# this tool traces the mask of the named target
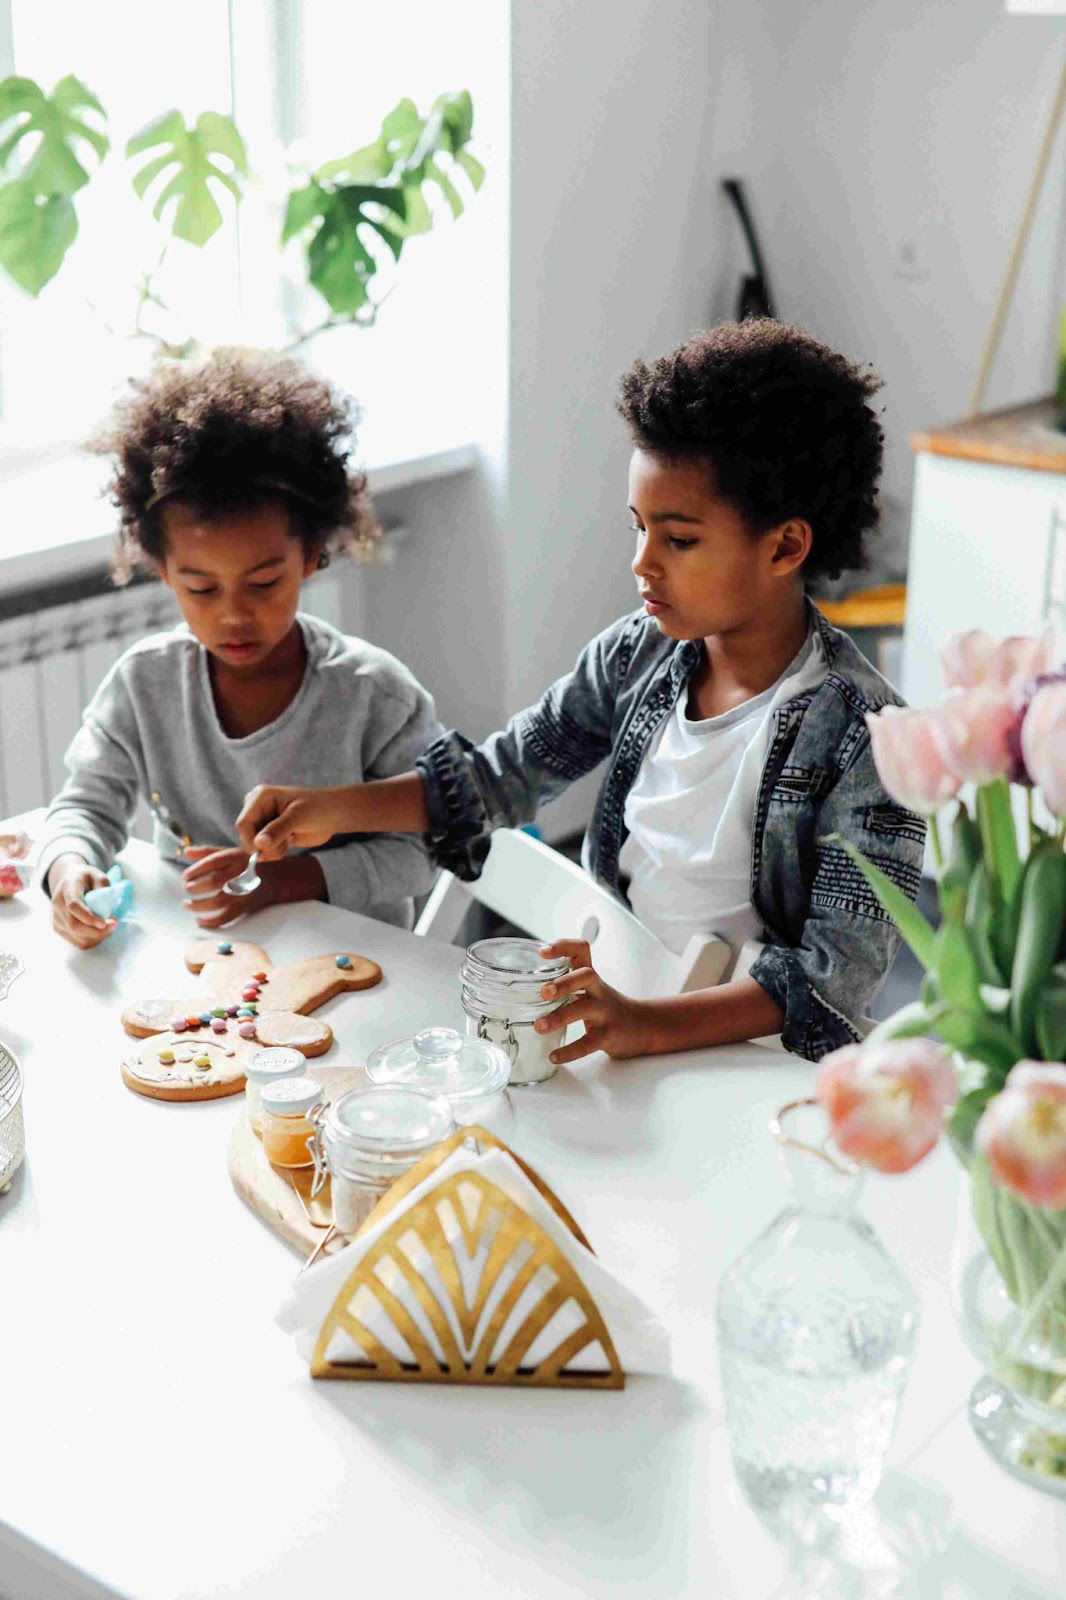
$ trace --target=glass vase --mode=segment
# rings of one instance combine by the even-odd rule
[[[969,1419],[976,1437],[1000,1466],[1032,1487],[1066,1498],[1066,1210],[1051,1211],[1030,1205],[990,1181],[986,1165],[976,1156],[971,1162],[957,1236],[954,1280],[956,1304],[965,1341],[984,1369],[969,1397]]]
[[[782,1151],[792,1194],[788,1205],[724,1274],[717,1297],[717,1329],[722,1391],[734,1466],[744,1497],[771,1532],[785,1543],[811,1550],[829,1547],[843,1527],[877,1492],[913,1354],[920,1316],[913,1289],[857,1207],[862,1181],[860,1170],[830,1143],[825,1115],[815,1101],[796,1101],[782,1108],[769,1126]]]

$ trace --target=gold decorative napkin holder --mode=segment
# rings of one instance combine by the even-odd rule
[[[446,1173],[384,1230],[346,1278],[319,1331],[310,1363],[312,1377],[380,1381],[454,1383],[609,1389],[624,1388],[624,1374],[607,1325],[575,1266],[541,1224],[510,1196],[476,1170]],[[480,1127],[465,1127],[438,1146],[389,1189],[365,1221],[356,1240],[381,1223],[461,1145],[473,1138],[481,1150],[495,1146],[511,1158],[576,1241],[591,1250],[575,1221],[544,1181],[506,1145]],[[339,1333],[363,1353],[358,1357],[331,1360],[326,1353]],[[400,1359],[372,1329],[383,1321],[392,1330],[392,1343],[405,1345],[411,1359]],[[571,1326],[545,1348],[544,1332],[558,1315]],[[603,1366],[574,1366],[576,1359],[598,1346]],[[402,1282],[422,1312],[418,1319],[396,1291]],[[471,1295],[468,1282],[484,1245],[485,1257]],[[497,1348],[510,1319],[512,1323],[504,1347]],[[514,1316],[524,1296],[527,1302],[518,1320]]]

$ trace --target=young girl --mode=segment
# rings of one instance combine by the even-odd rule
[[[242,840],[274,857],[292,845],[315,845],[338,829],[390,827],[427,833],[436,858],[462,878],[476,877],[494,827],[532,820],[538,806],[607,757],[608,768],[586,839],[585,866],[599,882],[621,896],[624,873],[633,910],[678,952],[693,932],[720,933],[734,948],[761,940],[756,960],[717,988],[644,1002],[620,995],[593,970],[587,943],[562,940],[548,949],[573,957],[573,971],[543,994],[568,1000],[537,1026],[548,1032],[584,1022],[584,1036],[552,1053],[562,1063],[599,1048],[616,1058],[730,1042],[780,1032],[786,1047],[813,1060],[859,1036],[859,1025],[890,965],[898,936],[842,844],[855,844],[912,898],[919,885],[925,823],[890,800],[875,771],[865,716],[899,699],[846,635],[830,626],[806,595],[812,581],[863,566],[862,536],[875,526],[884,435],[868,400],[881,382],[794,327],[761,320],[717,326],[650,366],[638,361],[623,379],[620,406],[633,440],[628,502],[637,546],[632,566],[642,606],[588,644],[573,671],[480,747],[451,732],[420,757],[414,773],[318,791],[262,785],[250,793],[237,824]]]
[[[364,478],[347,470],[355,407],[292,359],[230,349],[197,364],[167,363],[138,383],[93,448],[114,458],[113,497],[120,511],[118,578],[139,564],[155,571],[174,593],[185,623],[133,645],[112,668],[88,708],[65,759],[71,776],[47,813],[41,860],[57,931],[83,949],[107,937],[115,922],[96,915],[83,900],[125,844],[137,796],[152,797],[171,825],[156,836],[167,855],[182,854],[181,836],[189,836],[183,903],[206,929],[272,903],[317,898],[410,926],[413,897],[427,892],[434,875],[421,839],[360,828],[323,850],[260,865],[261,887],[238,900],[222,886],[248,863],[231,823],[249,784],[262,775],[306,785],[403,773],[441,732],[430,696],[392,655],[297,611],[301,582],[338,551],[373,536],[375,527]]]

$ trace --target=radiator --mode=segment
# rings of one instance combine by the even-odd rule
[[[81,714],[109,667],[131,643],[149,633],[170,627],[179,617],[171,592],[160,584],[148,583],[16,615],[0,621],[0,817],[10,816],[47,803],[66,779],[63,755],[80,722]],[[337,565],[312,578],[304,588],[301,608],[341,627],[343,590]]]

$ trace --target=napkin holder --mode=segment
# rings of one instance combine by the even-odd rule
[[[624,1388],[624,1374],[608,1328],[577,1268],[535,1217],[504,1191],[475,1170],[445,1172],[409,1207],[402,1204],[413,1190],[426,1183],[460,1145],[473,1138],[480,1148],[497,1147],[509,1155],[579,1246],[592,1251],[577,1224],[546,1183],[505,1144],[479,1127],[464,1127],[434,1149],[390,1188],[367,1218],[354,1242],[397,1213],[347,1276],[318,1333],[311,1360],[312,1377],[356,1380],[610,1389]],[[361,1353],[340,1359],[326,1355],[339,1334]],[[402,1359],[367,1325],[382,1331],[383,1321],[392,1331],[391,1343],[406,1346],[411,1359]],[[416,1318],[396,1290],[402,1283],[423,1314]],[[563,1332],[555,1339],[550,1325],[558,1319]],[[481,1270],[473,1276],[485,1244]]]

